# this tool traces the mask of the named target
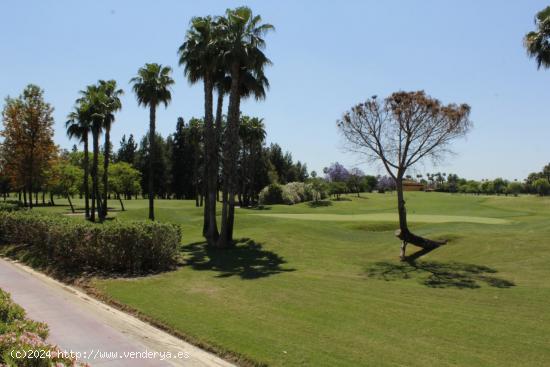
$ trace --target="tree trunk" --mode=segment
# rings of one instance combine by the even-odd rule
[[[224,189],[227,193],[224,202],[222,212],[222,226],[219,240],[217,246],[221,248],[229,247],[233,244],[233,240],[232,236],[233,232],[234,216],[235,194],[236,185],[235,184],[235,169],[239,146],[239,138],[238,133],[240,113],[240,95],[239,90],[240,68],[239,63],[234,63],[231,67],[231,75],[232,79],[228,112],[228,123],[225,136],[224,147]]]
[[[148,179],[149,203],[149,220],[155,220],[154,211],[154,180],[153,165],[154,157],[155,131],[156,109],[156,102],[152,101],[150,107],[150,118],[149,141],[149,175]]]
[[[396,186],[398,202],[399,226],[400,228],[394,233],[402,242],[400,257],[404,261],[406,258],[405,250],[408,243],[415,245],[424,249],[433,249],[446,243],[446,241],[436,241],[427,239],[416,235],[410,232],[408,228],[406,210],[403,189],[403,183],[402,176],[398,175],[396,182]]]
[[[71,211],[74,215],[75,211],[74,206],[73,206],[70,195],[68,194],[67,193],[67,197],[69,204],[71,208]]]
[[[96,209],[96,203],[98,208],[100,207],[99,202],[99,197],[97,196],[98,188],[98,165],[99,143],[99,131],[92,131],[93,138],[93,158],[91,174],[92,178],[91,206],[90,219],[92,222],[95,221]]]
[[[102,221],[106,218],[108,209],[107,207],[108,197],[108,170],[110,154],[110,127],[106,125],[105,132],[104,155],[104,159],[103,166],[104,164],[103,181],[103,200],[101,213],[100,217]]]
[[[223,114],[223,103],[225,94],[221,86],[217,89],[217,102],[215,122],[216,134],[216,149],[217,149],[215,162],[216,172],[216,187],[215,191],[216,195],[216,201],[219,202],[220,200],[220,185],[221,181],[220,172],[220,149],[222,142],[222,138],[223,128],[222,124]]]
[[[85,133],[84,138],[84,181],[83,179],[84,187],[85,210],[85,217],[88,218],[90,217],[89,196],[89,159],[88,135],[89,133]]]
[[[213,81],[210,75],[205,75],[204,83],[205,103],[205,127],[204,131],[205,151],[205,173],[203,181],[206,185],[204,220],[203,232],[209,245],[214,245],[218,239],[219,235],[217,224],[216,211],[216,197],[218,169],[217,164],[217,155],[218,155],[216,130],[214,129],[213,112]]]
[[[123,203],[122,196],[118,194],[117,195],[121,206],[121,210],[124,211],[125,211],[125,208]]]

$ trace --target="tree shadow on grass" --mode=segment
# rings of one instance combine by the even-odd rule
[[[437,288],[472,289],[480,288],[482,284],[498,288],[509,288],[515,286],[513,282],[494,276],[498,271],[487,266],[456,262],[416,261],[422,256],[432,251],[434,249],[423,249],[409,256],[403,261],[398,263],[384,262],[378,262],[366,270],[368,277],[391,281],[403,279],[418,279],[420,283],[428,287]]]
[[[261,244],[257,243],[250,239],[245,238],[237,241],[234,247],[227,249],[219,249],[207,246],[204,242],[193,243],[182,248],[184,254],[188,256],[184,266],[190,266],[195,270],[206,270],[219,272],[218,277],[224,278],[234,276],[238,276],[242,279],[248,280],[261,278],[285,272],[291,272],[296,270],[281,267],[287,262],[284,259],[275,253],[263,249]]]
[[[326,200],[319,200],[317,201],[309,201],[307,205],[311,208],[324,207],[331,206],[333,205],[332,201]]]
[[[261,211],[269,210],[273,209],[269,206],[259,205],[255,206],[249,207],[241,207],[241,209],[248,210],[254,210]]]
[[[339,198],[333,198],[332,201],[339,201],[337,202],[346,201],[351,201],[353,200],[347,197],[341,197]]]

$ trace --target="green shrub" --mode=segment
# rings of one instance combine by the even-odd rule
[[[14,201],[10,200],[8,201],[0,201],[0,211],[5,211],[9,212],[16,211],[23,209],[23,208],[19,202],[18,201]]]
[[[547,179],[543,178],[539,178],[541,179],[537,179],[533,184],[534,189],[535,188],[537,194],[541,196],[545,196],[550,194],[550,184]]]
[[[13,303],[8,293],[5,292],[0,289],[0,323],[8,324],[13,322],[16,320],[20,320],[24,319],[25,315],[25,311],[19,306]]]
[[[282,204],[283,202],[283,186],[279,184],[274,183],[267,186],[260,192],[259,197],[259,202],[261,205]]]
[[[99,225],[74,219],[57,216],[48,216],[28,211],[0,212],[0,244],[28,245],[41,256],[60,269],[70,271],[87,269],[114,272],[142,273],[147,271],[164,270],[174,264],[181,238],[180,226],[152,222],[110,222]]]
[[[315,200],[323,197],[323,194],[317,191],[312,184],[308,184],[301,182],[292,182],[285,185],[276,184],[272,184],[264,188],[260,193],[259,198],[259,202],[261,205],[282,204],[286,204],[290,205]]]
[[[25,311],[11,300],[9,294],[0,289],[0,366],[38,367],[63,366],[83,366],[61,352],[57,347],[47,344],[45,340],[48,334],[48,329],[46,324],[33,321],[25,318]],[[32,353],[33,358],[26,357],[25,353]]]
[[[283,188],[283,203],[290,205],[299,203],[303,200],[304,194],[303,183],[295,182],[286,184]]]

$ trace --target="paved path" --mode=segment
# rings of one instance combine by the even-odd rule
[[[29,318],[48,323],[50,330],[48,341],[67,351],[76,351],[82,353],[82,362],[86,362],[93,366],[119,367],[126,366],[186,366],[190,367],[201,366],[230,367],[230,363],[166,333],[125,313],[115,309],[94,299],[74,288],[56,281],[23,265],[0,258],[0,288],[10,293],[14,301],[25,309]],[[143,355],[147,352],[171,353],[175,358],[162,360],[159,356],[147,358],[130,357],[122,353],[136,352]]]

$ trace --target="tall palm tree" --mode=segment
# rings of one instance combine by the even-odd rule
[[[83,180],[84,186],[85,210],[85,217],[90,218],[89,195],[89,144],[90,124],[88,110],[88,106],[84,103],[77,103],[73,112],[70,113],[66,122],[66,127],[68,138],[75,138],[82,142],[84,147],[84,163],[83,161],[84,176]]]
[[[79,91],[82,97],[76,102],[87,105],[87,113],[89,120],[90,131],[92,135],[93,155],[92,166],[91,170],[92,182],[90,217],[89,217],[91,221],[95,221],[96,209],[96,205],[99,212],[101,209],[101,199],[99,193],[99,179],[98,175],[99,159],[99,138],[103,129],[103,123],[105,119],[105,105],[107,104],[107,100],[106,96],[98,85],[89,85],[85,90]]]
[[[217,22],[209,16],[205,17],[196,17],[191,20],[191,25],[186,35],[185,41],[179,49],[180,60],[179,64],[184,66],[184,73],[191,84],[203,81],[205,98],[204,107],[204,133],[205,167],[204,174],[206,185],[206,190],[204,214],[203,234],[206,238],[209,245],[214,245],[217,241],[219,236],[216,215],[216,199],[218,167],[218,139],[214,128],[213,111],[213,92],[220,63],[221,49]]]
[[[231,84],[229,96],[228,121],[224,144],[224,189],[226,193],[222,210],[222,220],[220,237],[217,243],[217,247],[227,247],[232,245],[236,183],[235,169],[238,154],[239,140],[240,101],[243,96],[242,80],[245,75],[253,76],[255,80],[263,80],[267,82],[263,72],[265,67],[271,63],[264,53],[265,43],[263,36],[275,28],[269,24],[261,24],[262,20],[259,15],[254,16],[250,8],[246,7],[240,7],[233,10],[227,9],[225,17],[219,18],[219,25],[220,31],[223,36],[223,63],[228,66],[229,74],[231,78]],[[264,96],[257,94],[259,99]]]
[[[524,38],[524,42],[528,55],[536,59],[538,68],[542,66],[546,68],[550,68],[550,6],[535,15],[535,23],[537,30],[528,33]]]
[[[133,85],[133,91],[135,92],[137,99],[139,105],[148,106],[150,110],[149,147],[149,180],[148,184],[149,198],[149,219],[154,221],[154,191],[153,170],[155,133],[156,115],[156,107],[163,102],[166,108],[171,100],[171,94],[170,87],[175,83],[171,76],[171,68],[154,63],[149,63],[138,70],[138,75],[130,80]]]
[[[99,216],[102,221],[107,215],[108,187],[108,169],[110,158],[110,151],[111,147],[110,136],[110,129],[115,120],[114,113],[122,108],[120,97],[124,93],[122,89],[117,89],[117,84],[115,80],[103,81],[105,80],[99,80],[99,86],[101,90],[105,95],[105,106],[103,128],[105,133],[104,138],[104,159],[103,182],[103,201]]]

